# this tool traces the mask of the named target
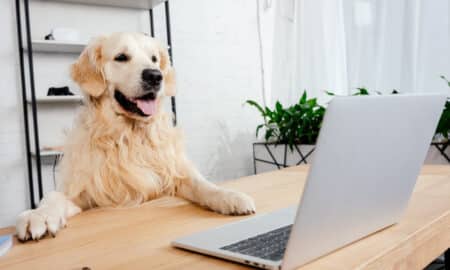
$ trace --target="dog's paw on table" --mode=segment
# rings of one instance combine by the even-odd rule
[[[46,208],[37,208],[39,209],[29,210],[25,211],[19,215],[16,225],[16,230],[18,239],[22,241],[33,240],[38,240],[43,237],[48,233],[54,237],[55,237],[57,232],[62,228],[66,226],[66,221],[63,215],[56,213],[50,209]]]
[[[220,190],[216,197],[212,202],[211,209],[219,213],[227,215],[248,215],[256,213],[256,208],[253,199],[249,196],[241,192],[229,190]]]

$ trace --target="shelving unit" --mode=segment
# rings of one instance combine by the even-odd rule
[[[35,209],[36,203],[36,197],[40,200],[43,196],[42,170],[41,158],[48,157],[54,157],[56,162],[57,158],[61,156],[63,152],[55,151],[41,151],[40,146],[37,107],[38,104],[58,104],[82,102],[82,96],[59,96],[45,97],[36,95],[35,86],[34,61],[33,60],[35,53],[50,53],[79,54],[85,48],[86,44],[82,42],[67,42],[51,40],[32,40],[31,36],[30,13],[29,1],[39,2],[71,3],[96,6],[107,6],[143,10],[148,10],[150,26],[150,35],[154,37],[154,27],[153,8],[160,4],[164,4],[165,21],[167,42],[169,54],[172,62],[172,52],[169,3],[168,0],[15,0],[16,8],[16,18],[18,42],[18,46],[21,80],[22,96],[27,164],[28,179],[31,207]],[[171,105],[174,117],[174,124],[176,124],[176,107],[175,98],[171,97]],[[35,193],[35,181],[37,184],[37,197]],[[25,55],[28,59],[25,65]],[[34,161],[37,166],[32,166]]]
[[[442,157],[446,159],[449,164],[450,162],[450,156],[446,154],[446,149],[449,148],[450,144],[450,140],[446,140],[444,141],[432,142],[431,145],[435,147],[439,152],[442,156]]]
[[[41,150],[40,152],[40,156],[43,157],[49,157],[62,156],[64,152],[52,150]],[[37,154],[35,151],[31,151],[31,155],[34,156],[38,155]]]
[[[71,96],[44,96],[36,97],[36,103],[48,104],[61,103],[75,103],[77,102],[81,103],[83,99],[84,98],[80,95],[75,95]],[[32,103],[32,100],[28,98],[27,101],[28,105]]]
[[[167,0],[33,0],[35,1],[58,2],[74,3],[87,5],[110,6],[126,8],[139,9],[145,9],[149,10],[166,1]]]
[[[32,44],[33,52],[56,53],[76,53],[78,54],[82,52],[86,45],[86,43],[78,42],[68,42],[49,40],[32,40]]]

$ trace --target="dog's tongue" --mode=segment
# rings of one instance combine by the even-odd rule
[[[144,114],[149,115],[154,115],[156,112],[157,107],[156,100],[141,100],[137,99],[136,102],[137,106]]]

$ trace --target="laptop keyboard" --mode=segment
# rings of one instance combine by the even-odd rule
[[[291,231],[292,225],[289,225],[284,227],[270,231],[266,233],[255,236],[223,247],[221,249],[233,252],[269,260],[274,261],[278,261],[282,259],[286,248],[289,237]]]

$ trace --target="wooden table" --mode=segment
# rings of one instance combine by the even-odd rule
[[[126,209],[98,209],[85,212],[71,219],[67,228],[61,231],[55,239],[47,238],[38,242],[16,243],[5,257],[0,257],[0,269],[81,269],[86,266],[93,270],[108,269],[245,269],[245,266],[177,249],[171,247],[170,242],[177,237],[245,218],[224,216],[207,211],[177,198],[162,198],[150,202],[138,208]],[[302,269],[421,269],[447,249],[450,245],[450,166],[424,166],[407,211],[398,224],[365,238],[306,265]],[[226,182],[222,185],[246,192],[256,199],[257,213],[261,214],[297,203],[302,190],[308,167],[300,166],[255,176],[245,177],[238,180]],[[0,229],[0,234],[14,231],[13,228]]]

